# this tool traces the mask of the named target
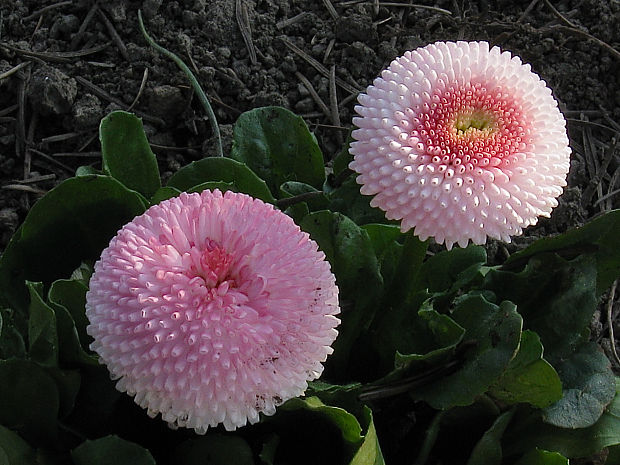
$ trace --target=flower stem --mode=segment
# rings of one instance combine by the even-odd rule
[[[445,411],[439,411],[435,416],[426,432],[426,434],[420,451],[413,465],[424,465],[427,461],[431,451],[435,444],[438,436],[441,424]]]
[[[174,61],[187,76],[202,105],[206,112],[217,140],[217,156],[224,157],[223,152],[221,136],[216,117],[208,99],[198,81],[190,69],[177,55],[161,46],[158,44],[150,37],[145,28],[142,17],[141,10],[138,10],[138,15],[139,27],[144,37],[150,45],[158,51]]]
[[[284,210],[289,207],[295,204],[316,198],[320,197],[324,195],[324,191],[313,191],[309,192],[306,192],[292,197],[280,199],[276,201],[276,206],[282,210]]]

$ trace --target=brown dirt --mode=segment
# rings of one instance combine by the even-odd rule
[[[566,117],[573,153],[567,188],[551,218],[542,221],[508,246],[492,242],[488,248],[491,259],[499,259],[537,238],[564,231],[620,204],[620,1],[611,0],[540,0],[515,2],[506,0],[418,0],[415,6],[356,0],[211,0],[75,1],[0,0],[0,123],[0,251],[36,199],[83,164],[99,167],[98,121],[111,110],[130,108],[142,116],[165,178],[186,163],[214,153],[209,124],[186,79],[173,62],[148,47],[137,27],[137,9],[142,8],[149,32],[162,45],[176,52],[191,66],[212,102],[225,137],[225,147],[230,147],[231,126],[242,111],[265,105],[282,105],[302,115],[316,135],[328,162],[339,150],[353,115],[354,91],[363,90],[390,61],[405,51],[438,40],[487,40],[522,57],[550,85]],[[324,114],[301,81],[304,76],[329,108],[329,79],[292,50],[291,44],[329,70],[333,66],[343,85],[337,86],[338,119]],[[246,9],[257,61],[253,64],[236,17],[237,3]],[[595,335],[610,347],[605,305],[594,325]]]

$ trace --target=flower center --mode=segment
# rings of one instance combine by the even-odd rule
[[[469,131],[471,132],[482,131],[489,133],[496,129],[494,123],[496,123],[495,119],[491,113],[480,110],[472,110],[474,111],[463,112],[459,113],[456,118],[455,125],[458,135],[460,136]]]
[[[529,138],[529,130],[520,104],[497,88],[489,90],[481,83],[470,84],[439,88],[422,103],[415,108],[416,113],[409,131],[410,139],[421,156],[420,163],[434,165],[434,171],[441,173],[447,178],[474,170],[480,167],[502,167],[511,163],[514,154],[526,149]]]
[[[229,274],[233,259],[232,255],[228,254],[219,244],[211,239],[207,239],[205,247],[200,257],[200,269],[198,273],[204,280],[207,287],[212,288],[216,287],[221,283],[225,281],[229,278]]]

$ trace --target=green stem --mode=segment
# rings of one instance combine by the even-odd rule
[[[144,37],[150,45],[158,51],[174,61],[187,76],[202,105],[206,112],[217,140],[217,155],[223,158],[223,152],[221,136],[216,117],[208,99],[195,76],[189,68],[177,55],[161,46],[158,44],[150,37],[145,28],[142,17],[141,10],[138,10],[139,27]]]
[[[414,465],[425,465],[429,457],[430,453],[436,442],[439,432],[441,424],[445,411],[439,411],[435,416],[432,421],[426,433],[422,446]]]
[[[280,199],[276,201],[276,206],[282,210],[284,210],[289,207],[295,204],[306,201],[321,197],[324,195],[324,191],[313,191],[309,192],[306,192],[292,197]]]

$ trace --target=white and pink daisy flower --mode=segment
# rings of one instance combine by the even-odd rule
[[[90,346],[107,366],[120,391],[126,392],[153,417],[160,413],[169,425],[192,428],[200,434],[221,423],[228,430],[259,421],[259,413],[271,415],[280,403],[304,393],[308,381],[319,377],[337,334],[338,292],[330,266],[316,244],[289,217],[268,204],[244,194],[206,190],[199,194],[183,194],[152,207],[121,229],[96,264],[87,296],[86,314],[90,322],[87,331],[95,340]]]
[[[355,126],[350,152],[355,157],[349,167],[357,172],[362,194],[374,196],[370,205],[383,209],[388,219],[401,220],[402,232],[412,229],[423,241],[430,237],[450,248],[456,243],[463,247],[470,241],[483,245],[488,237],[510,242],[510,236],[522,234],[522,229],[537,222],[539,216],[549,216],[565,186],[571,154],[564,121],[549,87],[518,58],[484,42],[438,42],[404,54],[392,62],[358,99],[360,104],[355,109],[360,116],[353,119]]]

